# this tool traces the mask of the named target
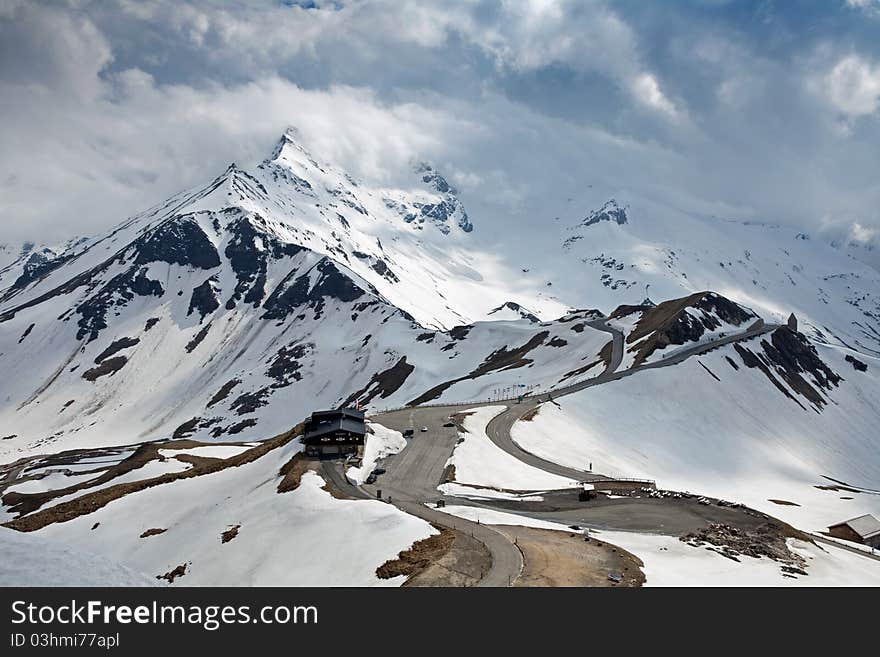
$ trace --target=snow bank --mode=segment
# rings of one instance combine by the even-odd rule
[[[524,502],[529,501],[541,501],[545,498],[539,495],[529,494],[519,494],[502,491],[491,488],[482,488],[465,485],[454,482],[448,482],[437,487],[445,495],[454,496],[478,500],[482,499],[487,500],[507,500]]]
[[[673,537],[657,535],[602,530],[591,532],[591,536],[628,550],[643,560],[647,586],[880,586],[880,562],[845,550],[827,546],[818,547],[795,539],[789,539],[788,544],[790,549],[806,559],[806,576],[784,577],[779,563],[764,557],[758,559],[741,555],[739,563],[727,558],[705,547],[693,547]]]
[[[537,519],[531,517],[479,507],[459,505],[448,505],[443,508],[443,512],[448,514],[484,524],[522,526],[571,532],[570,528],[563,524]]]
[[[41,537],[0,527],[0,587],[68,587],[81,586],[88,587],[111,586],[158,586],[157,580],[100,556],[79,550],[59,542],[46,541]]]
[[[781,570],[781,564],[765,557],[759,559],[743,556],[736,562],[704,547],[693,547],[675,537],[655,534],[590,529],[590,536],[627,550],[642,560],[646,586],[880,586],[880,561],[841,549],[824,545],[820,547],[794,539],[788,541],[789,549],[805,558],[807,576],[785,577]],[[451,515],[486,524],[515,525],[570,532],[569,526],[519,515],[471,506],[448,506],[443,510]]]
[[[427,523],[378,500],[338,500],[322,489],[324,481],[314,472],[305,473],[297,490],[278,494],[279,469],[302,448],[297,442],[272,450],[255,461],[207,475],[174,481],[122,497],[87,515],[63,523],[50,525],[36,533],[42,537],[95,553],[155,577],[186,563],[186,573],[172,583],[177,586],[392,586],[402,584],[404,577],[380,581],[374,570],[412,544],[437,532]],[[238,535],[224,543],[220,535],[236,526]],[[165,529],[162,533],[140,538],[147,529]]]
[[[608,475],[652,478],[663,488],[689,491],[744,503],[806,530],[819,531],[836,522],[869,512],[880,518],[880,494],[816,488],[835,484],[825,476],[856,486],[880,489],[880,433],[876,432],[880,409],[880,359],[861,358],[869,362],[868,372],[855,372],[839,349],[819,347],[820,356],[846,379],[830,393],[832,400],[819,414],[806,405],[806,410],[780,393],[763,373],[742,366],[736,371],[724,357],[739,358],[729,346],[671,367],[644,372],[557,399],[559,406],[546,404],[532,421],[516,423],[511,433],[515,442],[527,450],[551,461],[578,468],[591,461],[594,471]],[[700,363],[722,380],[715,381]]]
[[[527,465],[496,446],[486,435],[486,427],[493,418],[505,410],[507,406],[491,406],[478,408],[465,417],[464,424],[465,432],[460,434],[463,440],[455,449],[446,465],[455,465],[455,481],[460,484],[480,486],[519,491],[548,490],[566,488],[576,485],[575,481]]]
[[[356,485],[362,484],[376,466],[379,460],[402,451],[406,446],[406,440],[401,433],[385,427],[379,424],[370,422],[369,426],[374,433],[367,435],[364,447],[364,453],[361,466],[349,468],[346,472],[347,478]]]
[[[160,449],[158,453],[167,458],[173,458],[179,455],[189,455],[199,457],[207,458],[226,459],[241,453],[249,449],[246,445],[210,445],[191,448],[179,449]]]

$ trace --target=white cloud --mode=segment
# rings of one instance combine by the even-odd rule
[[[858,222],[854,222],[851,227],[851,232],[850,234],[851,240],[862,243],[868,243],[876,240],[876,239],[880,233],[877,229],[864,226]]]
[[[264,158],[285,125],[296,124],[320,158],[336,161],[363,177],[393,184],[413,158],[434,160],[462,190],[473,218],[537,224],[565,211],[578,214],[614,195],[625,194],[689,212],[807,224],[829,215],[875,227],[880,198],[873,141],[829,138],[827,127],[829,105],[850,120],[877,110],[876,65],[864,55],[850,71],[833,52],[795,64],[756,55],[746,39],[698,44],[700,35],[679,33],[665,63],[642,48],[632,22],[598,2],[411,2],[383,0],[317,10],[227,2],[75,2],[75,12],[58,4],[0,2],[0,240],[61,237],[98,231],[189,186],[204,183],[233,160],[246,167]],[[577,72],[575,86],[600,77],[603,97],[560,94],[578,116],[567,121],[538,103],[517,100],[504,86],[511,79],[543,76],[546,67]],[[798,94],[807,70],[818,70],[816,94]],[[604,103],[600,120],[592,107]]]
[[[680,115],[676,107],[663,93],[660,88],[659,84],[653,75],[646,73],[642,73],[635,77],[631,82],[631,89],[634,95],[640,102],[661,112],[671,117],[676,118]]]
[[[824,76],[824,89],[830,103],[840,112],[850,118],[857,118],[875,113],[880,105],[880,66],[853,53],[843,58]]]
[[[876,12],[880,11],[880,0],[845,0],[846,6],[855,9],[871,12]]]
[[[626,22],[602,3],[562,2],[547,0],[505,0],[501,19],[489,27],[467,20],[450,24],[477,46],[490,53],[499,65],[518,71],[532,71],[560,63],[574,70],[598,73],[613,81],[643,107],[657,111],[668,117],[680,117],[680,112],[662,90],[656,75],[646,71],[639,55],[637,38]]]
[[[474,132],[467,121],[430,108],[408,103],[385,105],[369,90],[340,86],[314,92],[274,76],[229,88],[214,84],[198,90],[183,85],[158,87],[150,75],[133,68],[107,79],[103,95],[94,98],[85,113],[71,101],[35,88],[0,86],[0,94],[16,96],[7,106],[6,125],[0,139],[4,152],[16,152],[17,157],[0,159],[0,180],[13,180],[0,197],[0,215],[5,223],[14,217],[15,225],[3,225],[4,232],[25,236],[59,231],[59,226],[70,225],[78,232],[100,230],[180,189],[205,182],[232,161],[249,167],[267,155],[286,125],[295,123],[321,158],[342,163],[356,175],[376,180],[393,180],[410,161],[419,156],[443,157],[448,148],[444,134],[455,134],[459,140]]]
[[[88,16],[68,11],[61,5],[47,7],[24,3],[10,3],[0,15],[0,80],[12,80],[25,84],[38,84],[82,98],[92,96],[100,90],[100,82],[97,76],[113,59],[111,45]],[[31,38],[37,34],[44,36],[38,40]]]

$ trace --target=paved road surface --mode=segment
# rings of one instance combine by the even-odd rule
[[[680,363],[688,358],[705,353],[722,345],[748,340],[776,329],[779,325],[762,325],[756,328],[710,342],[682,349],[667,358],[624,370],[618,371],[623,355],[624,337],[621,331],[607,325],[603,327],[614,336],[614,348],[611,362],[605,371],[593,378],[545,393],[525,398],[520,403],[512,403],[507,411],[493,418],[487,427],[487,434],[494,444],[509,454],[530,465],[555,474],[583,481],[591,481],[608,477],[585,470],[579,470],[563,466],[547,460],[524,450],[512,440],[510,431],[514,424],[524,415],[541,404],[598,385],[618,380],[646,370],[666,367]],[[594,322],[590,324],[598,329],[600,325]]]
[[[863,550],[834,541],[813,532],[809,532],[810,535],[815,541],[836,547],[876,560],[880,561],[880,553],[876,552],[867,552]]]
[[[606,368],[606,372],[614,372],[619,368],[622,362],[624,349],[624,334],[620,330],[610,326],[605,319],[591,321],[587,323],[590,327],[600,331],[612,334],[612,352],[611,361]]]
[[[358,496],[375,497],[380,489],[383,498],[402,510],[429,521],[465,531],[484,543],[492,555],[493,566],[480,585],[487,586],[506,586],[518,576],[522,569],[522,557],[517,547],[501,534],[489,527],[449,515],[424,505],[442,499],[448,503],[496,508],[560,523],[634,531],[652,531],[677,535],[705,524],[707,513],[694,502],[649,499],[604,500],[612,504],[575,505],[569,509],[529,510],[506,503],[470,500],[442,495],[436,488],[444,479],[447,461],[458,439],[457,428],[443,426],[454,413],[500,403],[488,401],[465,405],[407,408],[375,415],[372,419],[394,430],[415,429],[415,435],[404,450],[383,460],[382,465],[387,471],[372,485],[364,485],[359,489],[348,484],[341,472],[327,473],[342,490],[358,490]],[[589,324],[612,335],[612,358],[605,371],[593,378],[513,403],[487,425],[487,434],[494,444],[528,465],[571,479],[585,481],[608,478],[603,475],[562,466],[527,452],[514,443],[510,436],[510,429],[522,416],[542,403],[598,385],[623,378],[644,370],[670,366],[723,345],[750,339],[775,329],[777,325],[764,325],[708,343],[682,349],[668,358],[619,372],[625,348],[623,332],[599,320]],[[422,426],[429,427],[427,432],[419,431]]]
[[[344,476],[339,462],[329,461],[322,462],[322,471],[338,488],[355,497],[376,498],[379,490],[383,500],[389,501],[402,510],[430,522],[450,527],[471,535],[486,546],[492,557],[492,564],[489,571],[481,580],[479,585],[492,587],[507,586],[518,577],[523,565],[521,551],[502,534],[491,527],[446,514],[424,505],[442,499],[458,502],[457,498],[445,498],[437,489],[444,476],[447,461],[453,450],[458,437],[457,428],[441,426],[448,420],[449,411],[437,408],[406,409],[384,415],[379,419],[383,425],[401,432],[411,426],[415,427],[416,433],[404,450],[383,460],[381,465],[388,471],[372,485],[352,486]],[[430,432],[419,432],[420,426],[430,426]]]

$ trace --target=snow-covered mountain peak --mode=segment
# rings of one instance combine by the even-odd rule
[[[495,308],[488,313],[491,319],[498,320],[515,320],[524,319],[534,323],[540,323],[540,318],[534,313],[527,308],[523,307],[518,302],[508,301],[503,304]]]
[[[322,173],[326,173],[324,169],[303,143],[298,130],[293,127],[288,127],[276,143],[269,158],[263,164],[272,163],[289,167],[295,171],[307,173],[311,170],[316,170]]]
[[[602,222],[613,222],[618,225],[622,225],[628,223],[627,208],[619,205],[617,201],[613,198],[608,201],[600,208],[589,213],[589,215],[579,223],[579,227],[587,227]]]
[[[567,229],[570,234],[563,242],[563,249],[568,250],[577,242],[584,239],[588,234],[583,230],[599,224],[610,224],[621,226],[628,224],[627,208],[619,205],[617,201],[612,198],[606,202],[599,208],[590,212],[586,217]]]

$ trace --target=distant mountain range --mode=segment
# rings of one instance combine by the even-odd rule
[[[868,357],[880,356],[880,273],[833,248],[777,226],[680,217],[673,226],[612,199],[567,226],[545,228],[559,233],[552,253],[535,252],[530,262],[506,262],[502,252],[489,259],[479,232],[503,233],[469,216],[455,187],[430,163],[415,164],[411,184],[402,189],[371,186],[309,153],[294,130],[287,130],[266,160],[249,172],[233,164],[206,185],[180,193],[97,237],[74,240],[59,247],[0,248],[0,364],[15,375],[0,382],[2,396],[0,453],[9,458],[42,450],[134,442],[169,436],[216,440],[272,435],[289,427],[314,408],[358,401],[375,409],[417,402],[479,399],[519,386],[545,390],[600,370],[610,337],[594,323],[605,316],[624,318],[627,309],[709,291],[748,317],[783,322],[794,311],[805,336]],[[701,339],[701,330],[663,338],[674,345]],[[675,318],[667,317],[648,332],[658,337]]]

